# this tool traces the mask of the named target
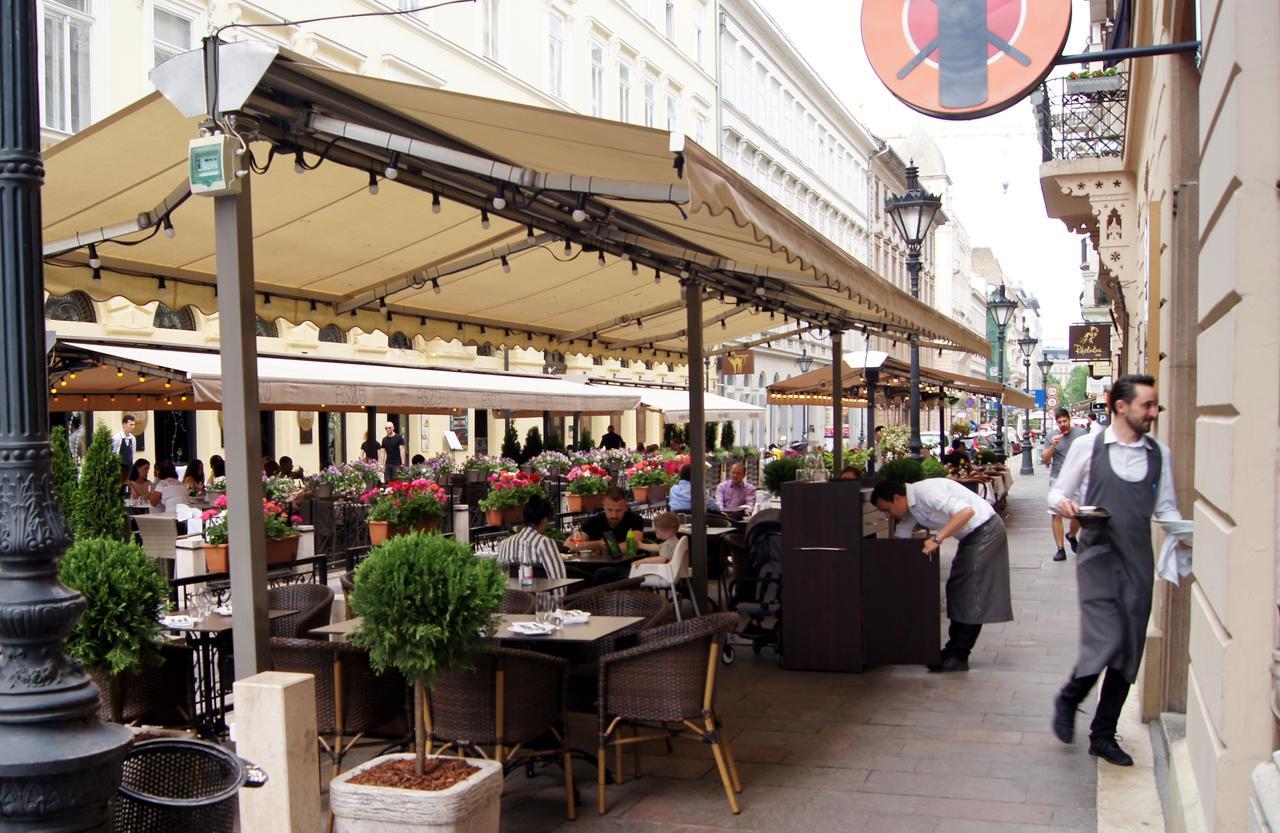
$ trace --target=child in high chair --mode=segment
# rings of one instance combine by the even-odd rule
[[[640,542],[639,547],[644,551],[658,554],[633,561],[632,565],[659,564],[668,563],[674,555],[678,541],[678,531],[680,523],[678,515],[671,512],[664,512],[656,516],[653,521],[655,536],[660,543]]]

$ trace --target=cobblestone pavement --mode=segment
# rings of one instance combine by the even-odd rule
[[[1047,479],[1042,471],[1014,483],[1006,518],[1010,540],[1015,622],[984,628],[967,674],[932,675],[919,667],[881,667],[859,674],[825,674],[782,671],[768,649],[762,658],[740,649],[736,665],[722,669],[720,707],[744,783],[739,817],[730,812],[708,747],[679,741],[671,755],[655,744],[641,757],[642,778],[632,778],[630,752],[625,783],[609,787],[610,811],[602,817],[595,810],[594,767],[582,761],[574,767],[583,802],[576,823],[564,820],[562,779],[555,768],[531,778],[513,772],[504,793],[502,829],[511,833],[551,831],[642,833],[730,830],[883,833],[1096,833],[1096,764],[1078,740],[1074,747],[1063,746],[1049,732],[1053,695],[1070,670],[1077,645],[1074,563],[1052,563],[1053,544],[1044,507]],[[574,722],[574,746],[587,749],[594,743],[594,720]]]

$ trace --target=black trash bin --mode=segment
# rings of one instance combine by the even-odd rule
[[[241,787],[258,787],[266,783],[268,777],[262,770],[215,744],[189,739],[157,739],[137,743],[124,760],[122,783],[113,802],[112,829],[118,833],[197,833],[231,833],[237,814],[238,792]]]

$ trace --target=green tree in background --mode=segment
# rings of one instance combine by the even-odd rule
[[[526,436],[521,463],[543,453],[544,449],[540,431],[538,427],[534,426],[529,429]]]
[[[559,433],[553,427],[548,433],[544,445],[544,451],[554,451],[563,453],[565,449],[564,443]]]
[[[78,472],[72,457],[67,432],[64,426],[55,426],[51,431],[50,437],[52,449],[52,467],[53,489],[64,517],[69,517],[73,510],[78,482]]]
[[[70,514],[70,525],[75,539],[79,541],[95,538],[126,540],[126,515],[123,501],[120,457],[113,449],[112,434],[105,425],[100,424],[86,453],[83,467]]]
[[[719,422],[710,421],[705,423],[706,450],[709,452],[714,450],[717,446],[717,442],[719,430]]]
[[[1085,365],[1080,364],[1073,369],[1063,391],[1065,404],[1074,404],[1086,400],[1088,396],[1087,392],[1088,370]]]
[[[579,441],[577,448],[581,451],[590,451],[595,447],[594,440],[589,426],[583,426],[580,432]]]
[[[518,436],[518,433],[513,423],[509,421],[506,428],[501,446],[501,456],[519,462],[521,458],[521,447]]]
[[[720,444],[721,448],[728,450],[733,450],[736,439],[734,427],[732,422],[725,422],[721,430]]]

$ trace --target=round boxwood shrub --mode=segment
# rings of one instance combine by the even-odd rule
[[[880,467],[878,473],[882,479],[903,483],[915,483],[925,478],[922,463],[917,460],[903,457],[892,460]]]
[[[781,493],[782,484],[795,480],[797,471],[801,463],[801,458],[783,457],[765,464],[763,471],[766,489],[775,494]]]

